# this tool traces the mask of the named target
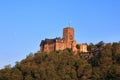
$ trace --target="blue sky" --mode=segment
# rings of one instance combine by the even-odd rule
[[[0,0],[0,68],[3,68],[4,66],[9,64],[14,65],[16,61],[19,61],[23,59],[31,52],[37,52],[39,49],[39,45],[41,40],[47,38],[54,38],[58,36],[62,37],[62,30],[63,28],[68,26],[69,22],[70,21],[71,21],[70,25],[75,29],[75,39],[76,39],[78,43],[88,43],[92,42],[93,43],[97,43],[102,40],[102,41],[107,42],[116,42],[120,41],[120,0]]]

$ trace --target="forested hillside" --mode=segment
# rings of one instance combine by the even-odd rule
[[[29,54],[26,58],[19,62],[16,62],[16,64],[14,67],[6,66],[5,67],[5,68],[0,70],[0,80],[120,80],[120,42],[108,43],[104,43],[102,40],[100,43],[94,44],[90,43],[88,46],[88,51],[94,55],[89,59],[87,60],[81,57],[80,55],[84,53],[77,52],[79,53],[76,56],[70,49],[66,49],[62,51],[55,51],[50,53],[49,55],[45,53],[46,52],[40,53],[38,52],[33,54]],[[94,51],[97,50],[99,51]]]

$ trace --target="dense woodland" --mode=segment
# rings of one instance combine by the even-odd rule
[[[66,49],[62,51],[55,51],[51,52],[48,56],[45,52],[41,53],[38,52],[33,54],[31,53],[24,59],[22,61],[18,62],[15,63],[17,64],[13,67],[12,67],[9,65],[5,66],[5,68],[0,70],[0,80],[120,80],[120,42],[109,43],[105,43],[102,41],[96,44],[94,44],[90,43],[88,46],[88,51],[91,52],[95,50],[100,50],[93,53],[93,57],[88,60],[85,59],[80,56],[81,54],[79,51],[77,55],[75,55],[70,49]]]

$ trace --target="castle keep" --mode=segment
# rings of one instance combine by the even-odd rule
[[[66,27],[68,28],[64,28],[63,31],[63,37],[62,38],[58,37],[57,37],[53,39],[46,39],[41,41],[40,48],[40,52],[47,52],[48,53],[52,51],[59,50],[63,50],[67,48],[73,49],[72,50],[73,52],[77,52],[78,51],[83,52],[87,52],[87,44],[77,44],[76,40],[74,38],[74,29],[70,27]],[[75,47],[78,46],[79,46],[79,48]]]

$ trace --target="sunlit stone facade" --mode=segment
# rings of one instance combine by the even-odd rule
[[[77,51],[82,52],[87,52],[87,44],[77,44],[76,40],[74,38],[74,28],[68,27],[66,28],[64,28],[63,31],[63,37],[61,37],[63,38],[57,37],[53,39],[49,39],[45,38],[47,39],[41,41],[40,48],[40,52],[45,52],[50,53],[52,51],[61,50],[65,50],[63,49],[69,48],[74,52],[76,53]],[[80,46],[79,47],[79,49],[76,48],[76,45]]]

